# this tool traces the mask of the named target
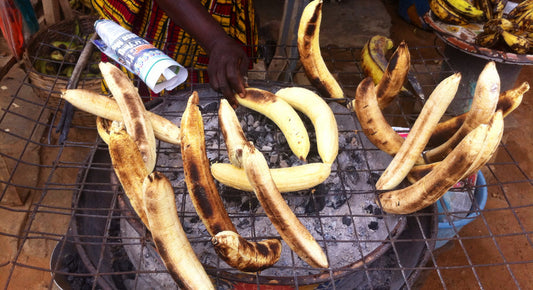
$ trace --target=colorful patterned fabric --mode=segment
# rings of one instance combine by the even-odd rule
[[[92,5],[102,18],[111,19],[132,32],[142,37],[167,54],[185,67],[190,68],[189,81],[193,83],[208,83],[207,73],[208,57],[206,53],[192,37],[171,21],[164,11],[158,6],[155,0],[91,0]],[[257,31],[252,0],[198,0],[223,28],[227,34],[240,42],[251,60],[256,56]]]

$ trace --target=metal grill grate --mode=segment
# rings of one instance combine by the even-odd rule
[[[0,156],[8,165],[8,172],[0,181],[0,215],[11,217],[22,224],[21,228],[0,229],[0,237],[8,242],[13,254],[0,265],[1,280],[6,289],[24,285],[25,274],[41,277],[43,287],[111,289],[140,289],[151,283],[165,283],[159,278],[167,273],[164,269],[150,268],[142,257],[155,257],[152,261],[158,261],[149,234],[132,214],[112,173],[106,145],[98,138],[94,128],[74,126],[68,140],[58,146],[53,115],[61,111],[58,106],[48,106],[49,99],[41,100],[32,97],[32,86],[26,74],[5,103],[0,119],[1,137],[18,150],[0,150]],[[532,210],[533,204],[528,196],[533,192],[533,183],[504,142],[500,146],[496,159],[482,169],[489,196],[500,199],[499,205],[486,209],[473,208],[483,226],[479,233],[465,235],[461,233],[451,239],[462,252],[454,264],[441,263],[434,249],[435,243],[446,240],[437,238],[437,206],[400,218],[399,227],[386,226],[387,237],[377,240],[368,240],[358,236],[359,226],[352,222],[353,238],[348,240],[336,240],[323,236],[316,237],[329,256],[334,243],[354,243],[353,252],[363,252],[362,244],[375,242],[382,245],[350,268],[332,264],[329,269],[317,270],[296,262],[297,256],[290,252],[293,265],[273,266],[286,274],[276,281],[265,273],[247,274],[232,271],[220,261],[206,267],[217,288],[245,287],[256,288],[263,284],[284,284],[298,288],[308,284],[332,289],[361,288],[411,288],[428,275],[435,275],[443,287],[455,287],[447,282],[446,276],[456,271],[467,271],[481,288],[490,287],[486,281],[487,270],[497,268],[504,279],[520,288],[528,277],[518,274],[519,269],[533,265],[531,220],[524,220],[523,213]],[[441,78],[450,75],[454,70],[442,52],[441,46],[411,48],[412,69],[427,97]],[[353,97],[357,85],[363,78],[360,63],[360,48],[325,48],[323,55],[348,97]],[[289,85],[307,86],[304,74],[298,69],[297,58],[275,56],[273,60],[277,67],[292,68],[293,72],[260,69],[259,64],[249,72],[250,84],[259,83],[264,86]],[[422,104],[420,100],[401,96],[387,111],[388,120],[396,126],[411,126]],[[298,214],[300,219],[317,219],[322,228],[333,220],[348,217],[353,221],[363,218],[376,219],[386,216],[377,209],[365,213],[348,215]],[[255,226],[266,215],[259,213],[229,212],[234,221],[245,218],[251,221],[250,232],[242,235],[257,240],[265,238]],[[186,194],[177,194],[178,211],[185,228],[196,218]],[[367,155],[378,152],[358,129],[343,132],[353,133],[361,147],[353,150]],[[205,86],[188,83],[186,88],[168,93],[166,100],[178,100],[194,90],[209,91]],[[4,205],[13,190],[30,193],[25,205],[14,206]],[[374,176],[384,169],[365,159],[355,171]],[[183,174],[178,163],[164,164],[159,163],[157,168],[168,176]],[[472,244],[478,242],[491,252],[486,257],[471,256]],[[179,148],[159,141],[158,154],[172,155],[179,152]],[[196,233],[189,236],[192,244],[209,244],[209,235]],[[524,249],[522,257],[508,250],[510,241],[519,241]],[[508,212],[514,217],[514,224],[501,225],[497,217]],[[178,119],[182,112],[163,108],[160,113],[170,119]],[[338,194],[355,195],[366,192],[353,188]],[[353,174],[350,170],[333,167],[336,174]],[[220,156],[224,154],[224,148],[210,148]],[[518,202],[509,196],[517,194],[525,196]],[[218,97],[211,98],[200,95],[203,101],[215,101]],[[443,214],[448,217],[463,213],[450,211]],[[27,172],[37,172],[34,179],[27,178]],[[356,120],[355,114],[346,111],[345,116]],[[280,76],[274,81],[266,80],[273,75]],[[290,55],[292,47],[287,47],[285,55]],[[42,157],[29,158],[35,152]],[[457,232],[460,228],[453,226],[452,231]],[[216,113],[204,112],[205,117]],[[476,188],[470,188],[471,195]]]

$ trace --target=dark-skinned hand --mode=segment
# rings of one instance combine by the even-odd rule
[[[243,97],[245,93],[245,85],[244,77],[248,70],[249,59],[246,53],[236,41],[230,38],[222,38],[214,42],[210,50],[208,67],[209,81],[213,89],[223,94],[232,106],[236,107],[238,104],[235,98],[235,94],[238,94]]]

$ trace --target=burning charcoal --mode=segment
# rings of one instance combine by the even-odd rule
[[[231,205],[232,204],[236,204],[240,205],[242,204],[243,196],[242,191],[240,191],[230,187],[222,185],[219,189],[219,192],[221,196],[224,201],[225,202]]]
[[[210,162],[214,162],[214,161],[218,160],[218,153],[215,151],[208,151],[207,153],[207,157]]]
[[[270,164],[274,164],[278,162],[279,158],[279,155],[275,153],[271,153],[273,154],[270,154]]]
[[[290,166],[287,162],[286,160],[280,160],[279,165],[280,167],[285,168],[283,167],[288,167]]]
[[[349,190],[352,189],[359,189],[359,190],[363,189],[363,188],[360,183],[362,183],[359,172],[347,172],[347,173],[340,175],[343,177],[345,189]]]
[[[260,127],[260,123],[257,119],[253,124],[252,126],[253,130],[258,132],[262,131],[262,128]]]
[[[348,169],[346,168],[353,168],[351,155],[349,151],[343,151],[338,154],[337,159],[338,164],[339,168],[340,169],[344,171]]]
[[[190,234],[192,234],[194,231],[193,227],[187,225],[183,225],[183,229],[185,233]]]
[[[284,135],[281,131],[278,130],[274,135],[274,141],[275,143],[280,145],[281,148],[285,148],[285,150],[284,151],[288,149],[289,148],[288,144]],[[275,131],[271,131],[269,132],[273,132]]]
[[[260,205],[258,200],[255,198],[250,198],[243,202],[240,208],[241,211],[246,211],[255,212]]]
[[[264,138],[264,142],[270,146],[274,146],[272,145],[275,144],[274,136],[271,134],[265,134]]]
[[[327,239],[329,243],[334,245],[337,243],[333,241],[337,240],[336,239],[336,237],[331,235],[332,234],[326,233],[325,233],[323,237],[326,241]]]
[[[326,205],[326,199],[327,189],[326,189],[324,184],[319,184],[316,188],[312,190],[312,194],[309,195],[309,198],[307,203],[305,207],[305,213],[307,214],[320,212]]]
[[[367,213],[375,215],[379,219],[383,219],[383,211],[377,205],[369,204],[364,209]]]
[[[241,219],[239,223],[236,225],[238,229],[239,228],[245,228],[249,227],[250,223],[249,219]]]
[[[195,217],[191,217],[189,220],[190,223],[195,224],[199,222],[200,220],[198,216],[193,216]]]
[[[264,125],[263,126],[266,132],[275,132],[277,129],[278,131],[280,130],[276,128],[278,127],[272,122],[268,120],[264,123]],[[277,132],[279,133],[281,132]]]
[[[272,150],[273,148],[271,147],[273,146],[265,145],[261,147],[261,151],[264,152],[268,152]]]
[[[248,126],[252,126],[254,122],[254,116],[252,115],[248,115],[244,118],[246,119],[246,124],[247,126],[243,126],[243,129],[248,127]]]
[[[372,185],[376,184],[376,183],[379,179],[381,175],[381,173],[375,172],[371,172],[371,175],[369,179],[368,180],[368,184]]]
[[[324,236],[323,230],[322,229],[319,223],[315,223],[315,227],[314,228],[315,232],[319,234],[320,236]]]
[[[339,165],[339,168],[344,171],[349,171],[362,170],[366,169],[366,165],[364,161],[365,160],[363,155],[361,151],[357,150],[358,151],[353,151],[349,150],[351,151],[344,151],[340,152],[337,158],[337,161]]]
[[[348,216],[343,216],[342,219],[342,223],[347,226],[350,226],[352,223],[352,219]]]
[[[327,203],[325,204],[329,207],[336,209],[340,208],[341,206],[345,204],[348,199],[345,193],[339,193],[337,194],[333,194],[328,196]]]
[[[213,113],[218,111],[218,102],[212,102],[202,106],[199,106],[200,111],[204,114],[207,113]]]
[[[251,141],[255,144],[259,144],[262,142],[260,141],[262,132],[259,132],[251,130],[250,130],[245,131],[245,132],[247,139]]]
[[[339,147],[347,150],[360,149],[360,144],[357,138],[357,134],[352,132],[346,132],[348,133],[339,134]]]
[[[289,158],[289,163],[293,166],[301,165],[305,163],[299,159],[296,155],[292,154],[291,154]]]
[[[377,207],[375,207],[374,210],[374,215],[376,215],[378,219],[383,219],[383,212],[381,208]]]
[[[368,228],[372,230],[376,230],[380,227],[379,226],[378,222],[374,221],[372,221],[368,224]]]

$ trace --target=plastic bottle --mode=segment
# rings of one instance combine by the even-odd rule
[[[160,92],[164,89],[169,90],[173,89],[186,80],[188,75],[187,70],[178,63],[144,39],[127,30],[111,20],[102,19],[96,21],[94,25],[97,33],[101,39],[93,42],[97,47],[108,56],[121,64],[131,72],[137,75],[150,89],[156,93]]]

